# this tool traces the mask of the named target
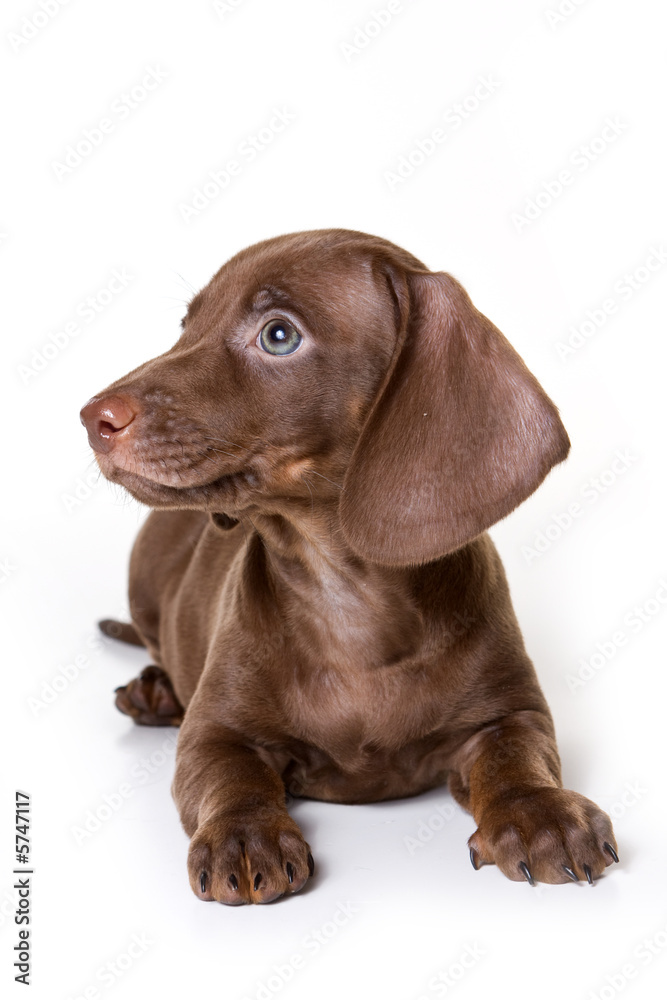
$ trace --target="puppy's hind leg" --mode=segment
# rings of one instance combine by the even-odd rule
[[[132,717],[136,724],[154,726],[180,726],[184,714],[184,710],[177,698],[168,675],[162,668],[151,665],[143,669],[139,677],[116,689],[115,705],[121,712]]]
[[[183,718],[184,710],[177,698],[168,675],[161,667],[152,665],[144,668],[138,678],[134,678],[126,685],[117,688],[115,702],[117,708],[123,713],[132,717],[137,724],[155,726],[180,726]],[[143,646],[147,644],[132,624],[109,620],[98,622],[99,627],[103,634],[127,643]],[[158,653],[155,647],[153,654]]]

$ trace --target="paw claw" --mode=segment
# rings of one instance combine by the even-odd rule
[[[610,855],[615,863],[619,863],[619,858],[617,853],[609,842],[604,842],[604,848]]]
[[[307,862],[309,874],[309,877],[313,877],[315,868],[314,860],[312,854],[308,851]]]
[[[288,879],[289,884],[292,884],[294,879],[294,870],[292,865],[288,862],[286,865],[286,871]]]
[[[470,860],[473,867],[475,871],[479,870],[479,865],[477,862],[477,856],[475,851],[473,847],[470,847]]]
[[[579,881],[578,877],[572,869],[564,865],[563,864],[563,869],[570,879],[575,882]]]
[[[518,866],[524,875],[526,879],[531,886],[535,886],[535,882],[529,869],[526,863],[522,861]]]
[[[589,885],[593,885],[594,883],[590,866],[584,865],[583,867],[584,873],[589,884]]]

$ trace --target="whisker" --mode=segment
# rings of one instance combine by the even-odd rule
[[[311,521],[314,516],[314,500],[312,490],[308,481],[306,478],[304,473],[302,471],[301,477],[307,486],[310,494],[311,500]]]
[[[179,272],[173,271],[173,273],[178,277],[185,287],[193,296],[197,294],[197,290],[193,287],[191,283],[184,278]]]
[[[247,447],[240,445],[234,442],[229,439],[216,437],[204,436],[202,440],[217,442],[225,444],[239,449],[243,451],[250,451]]]
[[[222,442],[246,451],[251,451],[252,449],[247,446],[242,445],[232,441],[229,439],[212,436],[204,436],[205,440],[221,441]],[[265,448],[268,448],[267,442],[260,438],[255,438],[254,441],[259,445]]]
[[[222,450],[214,448],[210,446],[207,446],[206,449],[207,452],[213,452],[225,455],[234,458],[238,458],[239,456]]]
[[[89,474],[93,471],[97,472],[96,486],[102,476],[101,470],[94,459],[89,463],[86,469],[87,474]],[[92,465],[95,468],[91,468]]]
[[[330,483],[342,491],[344,491],[344,487],[342,485],[338,484],[312,469],[307,470],[311,474],[316,475]]]

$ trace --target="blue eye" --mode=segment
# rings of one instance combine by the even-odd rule
[[[291,324],[283,320],[270,320],[261,330],[258,340],[262,349],[269,354],[279,356],[291,354],[297,350],[301,344],[303,338]]]

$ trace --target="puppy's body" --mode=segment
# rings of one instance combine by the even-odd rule
[[[284,807],[285,786],[294,794],[342,802],[365,802],[414,794],[444,782],[479,824],[470,842],[473,862],[497,863],[509,878],[557,882],[598,876],[617,854],[609,819],[590,801],[562,787],[552,720],[522,642],[500,560],[485,530],[533,492],[570,446],[556,409],[512,348],[449,275],[431,273],[412,256],[380,239],[339,230],[289,235],[250,248],[231,260],[190,304],[181,338],[172,349],[112,385],[81,411],[104,474],[156,509],[140,532],[131,561],[130,593],[134,627],[158,665],[119,691],[117,705],[143,723],[181,723],[174,793],[190,842],[190,884],[201,899],[261,903],[302,887],[313,868],[308,846]]]
[[[284,555],[277,561],[258,531],[247,534],[239,524],[224,535],[204,513],[168,511],[151,513],[136,543],[132,558],[130,599],[136,625],[156,663],[166,669],[182,707],[190,706],[200,686],[208,710],[262,753],[294,794],[340,802],[364,802],[412,795],[445,782],[461,746],[481,728],[513,708],[501,657],[489,675],[488,651],[508,647],[513,651],[507,666],[519,691],[515,707],[540,713],[545,730],[551,731],[550,717],[531,664],[523,650],[500,561],[488,535],[424,569],[403,570],[357,565],[349,556],[343,572],[327,552],[316,551],[309,562]]]

